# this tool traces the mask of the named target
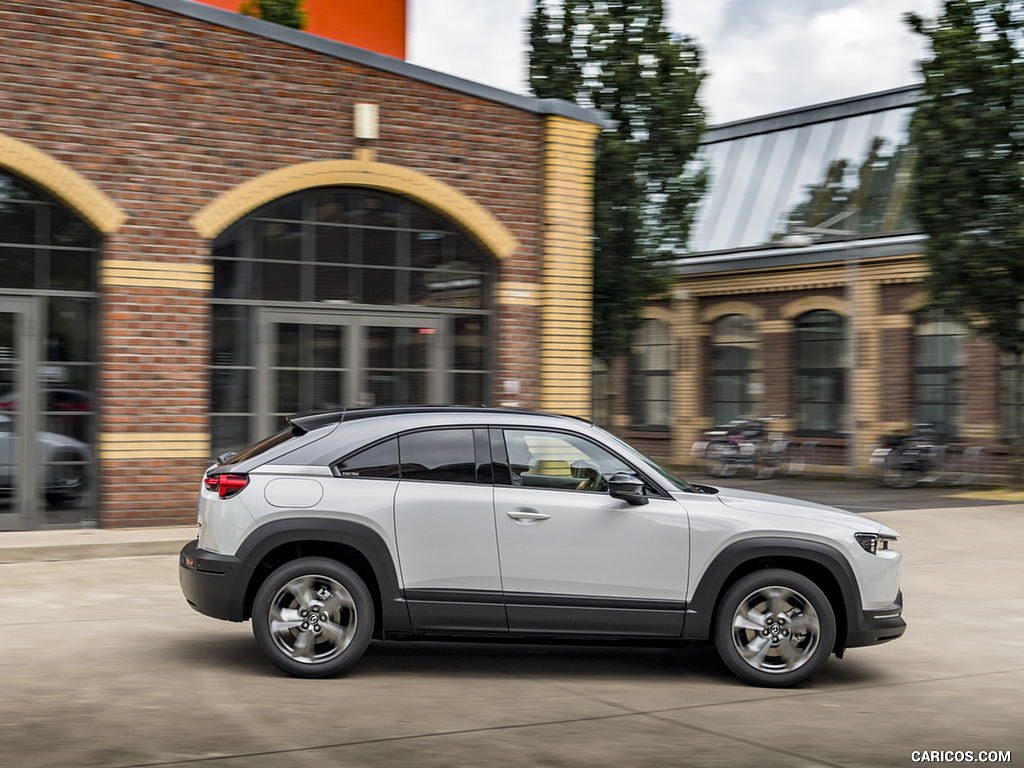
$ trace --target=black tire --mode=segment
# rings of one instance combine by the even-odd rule
[[[832,653],[836,635],[834,611],[823,591],[807,578],[797,573],[782,569],[767,569],[744,576],[728,590],[720,602],[715,622],[714,640],[719,655],[732,672],[747,683],[767,687],[789,687],[804,682],[820,671]]]
[[[280,567],[271,574],[257,592],[253,606],[252,625],[257,645],[271,663],[293,676],[307,678],[323,678],[336,676],[352,667],[360,658],[370,642],[374,625],[374,604],[369,591],[357,573],[344,564],[325,558],[308,557],[296,560]]]

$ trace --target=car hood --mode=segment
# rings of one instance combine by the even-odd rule
[[[895,531],[880,523],[862,515],[831,506],[809,501],[751,491],[719,487],[717,497],[722,503],[735,509],[755,511],[761,513],[815,520],[848,526],[862,532],[876,532],[888,535],[897,535]]]

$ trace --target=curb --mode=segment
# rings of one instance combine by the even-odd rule
[[[146,556],[176,555],[187,542],[195,538],[196,532],[195,526],[148,529],[90,529],[84,530],[9,532],[0,533],[0,564],[67,561]]]

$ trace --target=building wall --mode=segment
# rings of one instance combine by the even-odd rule
[[[677,356],[673,377],[672,428],[660,435],[638,433],[630,430],[627,361],[619,361],[615,376],[614,427],[652,453],[679,464],[694,464],[690,449],[713,424],[711,374],[713,367],[711,339],[714,320],[727,314],[743,314],[755,320],[761,354],[760,370],[763,389],[754,416],[785,415],[780,425],[793,437],[795,408],[793,322],[800,314],[815,309],[829,309],[846,317],[850,359],[847,392],[851,431],[848,436],[794,438],[798,443],[815,444],[813,468],[833,473],[866,472],[871,449],[884,434],[911,432],[915,421],[915,312],[922,307],[925,298],[919,282],[926,268],[919,253],[837,261],[772,269],[756,268],[752,258],[750,268],[678,277],[673,300],[651,304],[647,316],[669,319]],[[1000,359],[996,350],[984,340],[965,337],[958,440],[965,444],[994,446],[1000,435]]]
[[[512,392],[518,405],[537,406],[543,402],[544,375],[536,350],[544,333],[536,302],[565,277],[543,273],[576,246],[544,243],[545,131],[551,117],[258,35],[129,0],[30,0],[0,6],[0,134],[1,168],[12,169],[52,192],[103,231],[100,461],[102,524],[173,523],[192,516],[197,473],[209,459],[207,362],[209,351],[210,238],[216,233],[197,226],[195,217],[245,184],[306,163],[319,167],[339,160],[367,164],[366,181],[390,188],[380,168],[395,168],[399,178],[430,178],[421,202],[434,204],[439,190],[486,213],[476,230],[507,247],[496,255],[498,338],[496,399]],[[354,139],[353,113],[359,101],[379,106],[380,130],[377,140]],[[115,213],[103,227],[91,207],[68,193],[71,178],[83,180]],[[30,148],[51,164],[36,173],[9,148]],[[586,236],[590,221],[580,204],[570,225]],[[583,183],[572,193],[582,199],[590,195],[585,164],[576,170]],[[581,415],[589,413],[589,387],[582,385]],[[588,137],[574,151],[584,151],[596,131],[584,130]],[[581,271],[572,284],[578,291],[588,278]],[[586,349],[573,353],[590,363]]]

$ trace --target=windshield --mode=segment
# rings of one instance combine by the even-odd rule
[[[701,491],[677,476],[671,471],[616,436],[600,428],[595,426],[605,437],[619,446],[643,459],[649,465],[659,473],[659,474],[668,484],[681,491],[693,493],[700,493]]]

